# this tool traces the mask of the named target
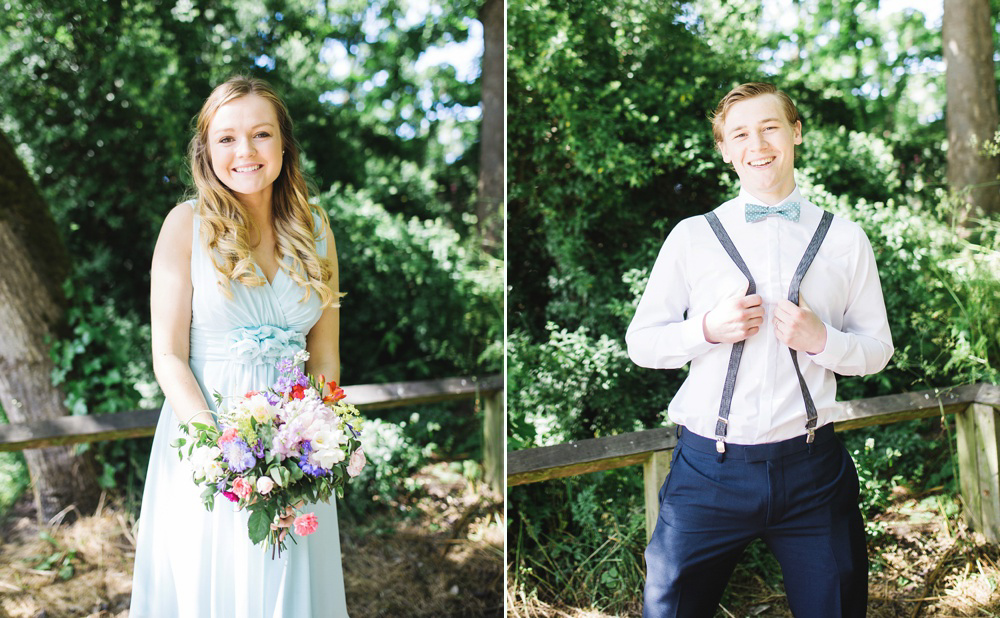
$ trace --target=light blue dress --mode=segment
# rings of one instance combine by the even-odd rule
[[[247,536],[247,513],[218,495],[212,513],[205,509],[187,463],[179,461],[177,450],[169,444],[183,434],[172,408],[165,402],[155,431],[138,526],[130,618],[347,618],[335,497],[330,504],[307,505],[302,511],[316,513],[320,524],[315,534],[297,538],[298,544],[289,543],[280,558],[271,559],[271,551],[251,544]],[[227,298],[218,283],[214,264],[199,240],[200,217],[194,215],[191,272],[193,289],[190,352],[190,366],[210,405],[215,408],[213,393],[235,395],[271,386],[277,377],[276,361],[304,347],[305,336],[321,316],[320,302],[315,292],[302,302],[304,291],[280,268],[273,283],[251,288],[234,281],[231,286],[232,298]],[[319,255],[326,255],[326,237],[317,242]]]

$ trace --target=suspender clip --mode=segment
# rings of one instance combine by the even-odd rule
[[[807,436],[806,440],[807,444],[811,444],[814,442],[815,436],[815,429],[811,428],[807,429]]]
[[[722,438],[718,438],[716,442],[716,447],[717,453],[722,454],[724,454],[726,449],[725,448],[725,443],[723,439]]]

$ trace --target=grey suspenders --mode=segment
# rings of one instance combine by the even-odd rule
[[[725,440],[728,429],[728,422],[737,373],[745,342],[741,341],[733,345],[724,386],[716,429],[716,448],[720,456],[725,452]],[[833,218],[832,213],[824,212],[821,220],[792,278],[787,299],[797,305],[799,301],[799,290],[802,280],[815,257],[828,231]],[[749,282],[746,295],[756,294],[755,282],[746,264],[714,212],[705,215],[713,231],[728,254]],[[807,413],[807,443],[813,443],[818,416],[816,408],[800,369],[795,351],[789,348],[793,365],[796,373]]]

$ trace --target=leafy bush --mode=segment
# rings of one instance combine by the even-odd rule
[[[1000,373],[999,317],[1000,256],[995,245],[977,245],[961,239],[952,227],[942,222],[936,212],[917,211],[904,202],[870,202],[845,196],[834,197],[821,186],[808,187],[810,179],[805,174],[800,179],[814,202],[825,208],[859,223],[872,241],[896,350],[887,370],[865,378],[844,378],[839,380],[839,397],[845,399],[982,381],[995,381]],[[939,212],[947,213],[955,201],[941,191]],[[998,225],[987,221],[985,227]]]
[[[404,407],[367,413],[361,440],[368,462],[361,474],[348,485],[341,505],[347,515],[362,524],[373,514],[391,512],[404,514],[408,498],[419,495],[421,488],[414,475],[430,461],[444,459],[460,462],[466,477],[476,477],[482,457],[482,424],[480,418],[471,413],[471,406],[461,403]]]
[[[508,450],[563,443],[568,441],[637,430],[663,423],[666,404],[679,383],[674,376],[639,369],[629,360],[622,341],[604,334],[594,338],[583,326],[573,333],[549,323],[549,339],[539,344],[532,343],[526,334],[514,331],[508,339]]]
[[[0,452],[0,520],[4,517],[8,509],[15,503],[18,498],[29,486],[29,479],[25,461],[23,455],[19,452]],[[0,408],[0,425],[7,424],[8,420],[1,405]]]
[[[66,396],[65,404],[71,415],[108,414],[158,406],[159,391],[153,375],[148,325],[144,325],[133,313],[122,315],[113,299],[99,296],[83,272],[78,270],[62,287],[70,305],[65,315],[65,333],[51,342],[50,355],[55,367],[52,376],[53,384],[61,389]],[[107,490],[125,483],[128,502],[137,501],[148,463],[150,438],[89,443],[76,447],[81,451],[92,449],[100,469],[99,484]]]
[[[320,205],[328,210],[339,253],[341,290],[347,293],[342,311],[342,359],[345,377],[352,383],[394,381],[499,371],[502,357],[502,264],[474,247],[441,221],[410,218],[388,212],[363,192],[336,187],[320,197]]]
[[[833,194],[884,202],[899,194],[901,183],[899,179],[899,165],[890,148],[884,141],[867,133],[847,130],[844,126],[832,127],[819,127],[803,129],[803,144],[797,151],[796,167],[798,174],[811,177]]]
[[[870,538],[878,538],[885,531],[872,519],[890,505],[894,489],[900,487],[914,494],[932,487],[944,487],[950,491],[956,490],[954,451],[954,436],[948,424],[942,426],[941,419],[924,419],[876,427],[863,428],[850,431],[841,436],[857,467],[861,489],[860,504]]]

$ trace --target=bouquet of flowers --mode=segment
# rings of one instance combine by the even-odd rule
[[[275,552],[284,550],[290,527],[301,536],[313,533],[319,524],[314,513],[298,513],[304,504],[329,500],[334,491],[342,497],[343,486],[350,478],[358,475],[366,462],[359,440],[362,420],[356,408],[344,401],[344,391],[331,382],[329,395],[323,395],[326,381],[301,372],[296,365],[308,359],[308,352],[299,352],[294,358],[280,361],[277,365],[280,376],[270,388],[235,397],[224,407],[225,397],[215,393],[220,427],[198,423],[182,426],[189,438],[178,438],[172,445],[179,449],[179,456],[192,464],[194,483],[205,488],[201,497],[207,509],[212,511],[217,493],[249,511],[248,536],[255,545],[263,542]]]

